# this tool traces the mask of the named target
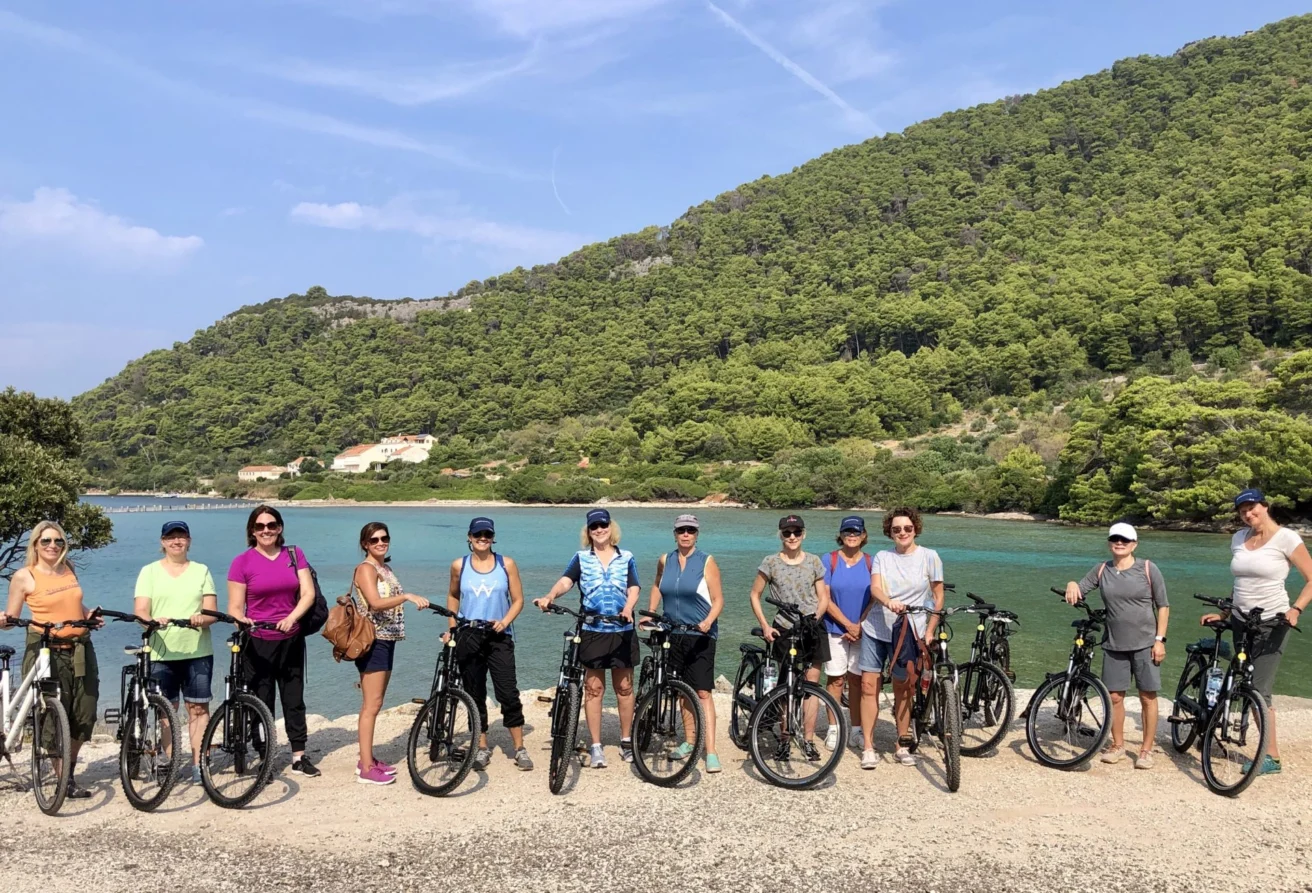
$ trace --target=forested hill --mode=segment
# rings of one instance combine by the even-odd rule
[[[1239,38],[1198,40],[1169,57],[1138,57],[1040,94],[1008,97],[830,153],[783,176],[758,179],[691,209],[675,222],[585,247],[558,262],[469,284],[442,305],[386,313],[364,298],[336,304],[321,289],[239,311],[173,349],[151,353],[75,402],[88,427],[90,468],[99,479],[142,485],[232,469],[248,460],[286,459],[409,430],[458,435],[504,456],[542,459],[540,446],[580,449],[606,462],[776,459],[779,451],[860,439],[908,438],[961,418],[962,410],[1068,405],[1084,382],[1117,374],[1187,373],[1192,360],[1240,370],[1240,360],[1312,345],[1312,17],[1303,15]],[[1119,474],[1089,439],[1059,473],[1058,504],[1101,471],[1108,494],[1093,514],[1136,507],[1135,449]],[[1254,412],[1275,411],[1262,386],[1252,384]],[[565,419],[578,436],[552,444]],[[1258,474],[1231,467],[1230,478]]]

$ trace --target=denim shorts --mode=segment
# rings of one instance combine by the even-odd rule
[[[212,696],[211,686],[213,667],[213,655],[207,655],[202,657],[165,661],[155,661],[152,665],[151,677],[159,684],[161,693],[169,702],[176,703],[180,694],[186,703],[209,704]]]
[[[389,672],[393,670],[395,650],[397,642],[393,640],[376,639],[368,651],[356,658],[354,662],[359,673],[376,672]]]
[[[861,672],[881,674],[888,676],[886,669],[892,658],[893,650],[893,642],[880,640],[863,632],[860,643],[860,650],[859,667]]]

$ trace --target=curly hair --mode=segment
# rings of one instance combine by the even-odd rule
[[[912,523],[915,535],[919,536],[923,530],[923,523],[921,514],[917,509],[906,506],[900,506],[889,511],[883,516],[882,529],[885,537],[892,539],[892,523],[896,517],[907,517]]]

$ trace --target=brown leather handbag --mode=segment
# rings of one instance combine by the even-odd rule
[[[339,597],[335,606],[329,610],[327,620],[322,630],[322,636],[332,644],[334,659],[340,663],[343,659],[354,660],[365,653],[374,645],[376,629],[372,619],[360,613],[353,598],[348,594]]]

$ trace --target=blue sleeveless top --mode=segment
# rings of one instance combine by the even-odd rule
[[[711,602],[704,576],[706,562],[711,556],[697,548],[687,558],[684,567],[680,567],[678,549],[667,554],[659,587],[662,608],[671,619],[678,623],[698,624],[710,614]],[[709,635],[715,639],[718,635],[718,620],[711,625]]]
[[[509,611],[510,600],[508,575],[501,555],[494,553],[495,562],[493,569],[487,573],[480,573],[472,565],[469,554],[463,557],[460,575],[460,600],[459,617],[471,620],[498,621]],[[513,638],[513,624],[505,629],[505,633]]]
[[[578,551],[562,575],[577,584],[581,594],[582,611],[603,614],[620,614],[627,601],[627,588],[640,586],[634,556],[622,548],[605,568],[591,549]],[[634,629],[632,624],[598,623],[584,625],[583,630],[597,632],[621,632]]]

